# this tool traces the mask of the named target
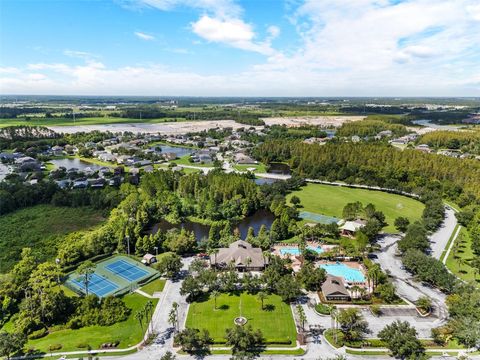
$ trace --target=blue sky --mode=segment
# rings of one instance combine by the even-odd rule
[[[0,92],[6,94],[170,95],[243,96],[480,96],[480,4],[475,0],[235,0],[59,0],[51,1],[1,0],[0,5]]]

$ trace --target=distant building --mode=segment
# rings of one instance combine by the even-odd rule
[[[353,221],[347,221],[342,225],[339,227],[342,236],[347,236],[352,237],[362,228],[367,224],[364,220],[355,220]]]

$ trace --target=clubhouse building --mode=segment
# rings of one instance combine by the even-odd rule
[[[224,269],[233,266],[238,271],[259,271],[264,270],[269,261],[263,256],[262,249],[253,247],[251,244],[243,240],[239,240],[230,244],[228,248],[220,248],[217,253],[211,256],[211,265],[219,269]]]

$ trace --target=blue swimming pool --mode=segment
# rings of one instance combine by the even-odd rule
[[[319,266],[324,269],[325,269],[327,273],[336,276],[343,277],[346,281],[351,282],[365,282],[365,278],[363,274],[360,270],[350,267],[342,263],[338,263],[334,264],[323,264]]]
[[[282,248],[279,250],[281,255],[300,255],[301,253],[300,249],[297,247],[291,247],[287,248]],[[319,246],[316,247],[312,246],[307,246],[307,249],[317,253],[318,254],[319,254],[325,251]]]

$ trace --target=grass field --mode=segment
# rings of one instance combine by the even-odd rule
[[[239,171],[248,171],[246,170],[250,168],[254,168],[257,169],[253,172],[263,173],[267,173],[265,165],[262,163],[260,163],[255,165],[253,164],[248,165],[238,164],[233,166],[234,168],[235,169]]]
[[[458,277],[463,280],[468,281],[474,280],[474,275],[473,267],[469,266],[469,261],[473,259],[474,255],[471,248],[471,240],[469,236],[468,232],[463,226],[456,240],[457,245],[454,244],[454,246],[450,252],[448,257],[446,263],[447,268],[451,271]],[[480,281],[480,276],[477,275],[477,282]],[[456,245],[458,247],[456,250]]]
[[[204,329],[208,330],[216,343],[220,343],[224,341],[225,333],[226,329],[234,327],[234,320],[240,313],[240,297],[242,306],[241,314],[248,319],[247,325],[251,325],[255,329],[260,329],[266,341],[273,343],[290,342],[294,346],[296,339],[296,328],[290,306],[281,301],[281,298],[275,295],[269,296],[264,302],[264,310],[261,309],[261,302],[253,295],[242,293],[241,296],[235,295],[223,294],[217,298],[217,308],[215,309],[213,298],[202,302],[193,302],[190,306],[186,322],[186,327]]]
[[[393,224],[395,219],[400,216],[408,217],[411,222],[420,219],[424,206],[421,202],[404,196],[377,191],[319,184],[308,184],[299,190],[288,195],[288,201],[294,194],[300,198],[302,207],[300,211],[307,211],[320,214],[342,218],[342,212],[345,205],[352,202],[359,201],[365,206],[369,203],[375,204],[376,209],[384,213],[388,224],[384,230],[392,233],[396,232]]]
[[[127,295],[123,298],[127,306],[132,310],[127,320],[110,326],[92,326],[86,327],[76,330],[69,329],[56,331],[43,338],[28,341],[26,348],[34,348],[47,353],[50,345],[57,344],[63,345],[60,351],[80,351],[86,349],[85,345],[89,345],[94,349],[98,349],[102,343],[113,342],[117,340],[120,341],[118,348],[126,348],[134,345],[140,342],[143,335],[139,323],[134,317],[136,312],[144,307],[145,303],[150,300],[156,305],[158,300],[154,299],[148,299],[145,297],[134,293]],[[77,346],[79,345],[85,347],[80,348]]]
[[[22,248],[30,246],[38,261],[44,261],[53,257],[56,253],[57,246],[61,236],[71,232],[90,228],[98,224],[104,220],[100,212],[86,207],[77,208],[59,207],[48,205],[39,205],[20,210],[6,215],[0,216],[0,247],[2,250],[0,253],[0,273],[8,271],[19,260]]]
[[[185,165],[199,167],[213,167],[213,163],[205,164],[197,163],[193,163],[189,161],[190,155],[186,155],[170,162],[170,163],[174,163],[178,165]]]
[[[119,124],[132,123],[157,123],[177,121],[186,121],[182,118],[141,119],[108,117],[92,117],[76,119],[74,124],[73,119],[59,118],[38,118],[34,118],[27,120],[21,118],[15,119],[0,119],[0,127],[25,125],[32,126],[51,126],[94,125]]]
[[[167,280],[161,279],[156,279],[139,289],[152,296],[155,292],[159,292],[163,291],[166,281]]]

